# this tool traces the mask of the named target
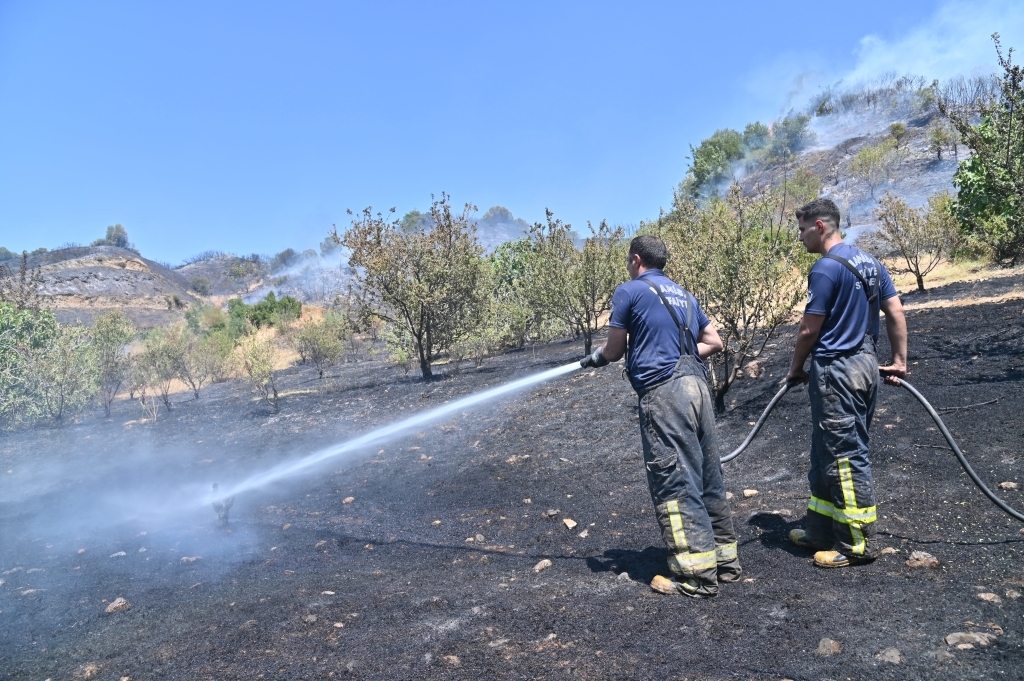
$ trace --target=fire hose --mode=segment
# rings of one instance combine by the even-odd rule
[[[929,414],[955,455],[958,461],[971,480],[985,495],[991,502],[1006,514],[1023,523],[1024,515],[1011,507],[1001,499],[984,483],[973,469],[937,412],[921,393],[905,380],[901,379],[896,379],[899,385],[907,390],[912,396],[916,398]],[[760,430],[768,416],[785,394],[798,383],[794,382],[788,382],[776,393],[763,412],[744,441],[735,450],[721,458],[722,463],[728,462],[739,456],[749,445]]]

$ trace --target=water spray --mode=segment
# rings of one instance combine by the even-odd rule
[[[222,522],[226,522],[228,509],[237,495],[298,474],[325,461],[339,457],[391,439],[410,430],[497,398],[561,376],[581,368],[578,360],[568,364],[557,367],[461,398],[452,402],[415,415],[398,422],[383,426],[341,443],[324,449],[297,460],[284,463],[250,477],[221,492],[216,484],[207,502],[213,504]]]

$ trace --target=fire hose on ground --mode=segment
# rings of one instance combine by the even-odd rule
[[[937,412],[921,393],[905,380],[897,379],[899,385],[904,388],[919,401],[932,418],[962,467],[972,481],[994,505],[1008,515],[1019,521],[1024,523],[1024,515],[1008,505],[993,492],[980,478],[971,466]],[[744,441],[735,450],[721,458],[722,463],[728,462],[739,456],[749,445],[758,433],[769,415],[787,391],[799,384],[792,382],[784,385],[774,396],[765,409]]]

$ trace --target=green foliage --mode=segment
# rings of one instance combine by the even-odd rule
[[[946,191],[929,197],[928,207],[918,210],[911,208],[901,198],[885,192],[874,215],[880,224],[875,236],[900,255],[907,266],[897,269],[915,275],[918,291],[925,291],[924,279],[942,260],[950,257],[956,250],[959,242],[960,228],[951,210],[953,199]]]
[[[447,195],[443,193],[441,199],[433,201],[429,219],[413,225],[387,218],[367,207],[339,239],[350,251],[349,265],[354,269],[352,304],[360,316],[371,315],[381,318],[411,337],[423,377],[432,376],[431,363],[442,353],[476,330],[483,321],[488,295],[485,283],[488,272],[470,215],[476,209],[468,203],[460,214],[453,213]]]
[[[807,129],[810,117],[806,115],[790,114],[773,125],[772,130],[771,141],[768,147],[766,158],[769,162],[787,161],[807,143],[810,135]]]
[[[145,387],[158,393],[168,412],[172,409],[170,394],[175,380],[179,378],[179,367],[184,360],[184,355],[187,349],[182,332],[173,328],[158,328],[150,331],[144,339],[144,352],[137,359]]]
[[[264,402],[270,405],[275,412],[279,412],[279,396],[274,369],[277,356],[277,349],[271,339],[261,334],[253,334],[241,340],[240,349],[241,364],[245,376],[252,387]]]
[[[931,130],[929,137],[929,149],[937,154],[937,160],[942,160],[942,151],[951,144],[952,138],[947,128],[943,125],[935,125]]]
[[[952,109],[940,102],[942,109],[973,154],[969,159],[961,162],[953,179],[958,190],[956,211],[958,217],[970,234],[990,247],[996,260],[1008,260],[1015,263],[1024,255],[1024,90],[1024,68],[1012,63],[1012,50],[1004,56],[997,33],[992,36],[1003,72],[998,81],[998,95],[989,101],[982,101],[975,112],[958,108]],[[976,125],[972,124],[975,113],[981,118]]]
[[[59,326],[53,313],[47,310],[18,309],[12,305],[0,301],[0,426],[8,428],[30,421],[42,415],[42,408],[31,389],[29,355],[42,351],[52,344],[59,331]]]
[[[321,256],[326,258],[340,248],[341,244],[335,240],[332,236],[327,236],[321,243],[319,247],[320,253]]]
[[[295,337],[295,346],[303,361],[309,361],[316,367],[320,379],[324,378],[325,371],[339,362],[344,353],[346,342],[351,335],[351,328],[346,318],[336,314],[328,314],[319,320],[307,320],[301,324]]]
[[[542,329],[543,317],[540,310],[531,304],[531,287],[539,256],[529,237],[515,241],[503,243],[497,247],[488,259],[493,297],[493,304],[489,316],[488,331],[493,347],[510,347],[521,348],[531,336],[536,337]]]
[[[128,235],[126,229],[120,224],[108,226],[106,230],[106,237],[94,241],[91,245],[96,246],[101,246],[105,245],[114,246],[121,248],[129,248],[131,245],[128,239]]]
[[[96,318],[92,331],[92,336],[98,368],[98,381],[99,395],[107,416],[111,416],[111,406],[117,394],[129,377],[132,370],[132,359],[128,351],[128,344],[135,338],[136,330],[128,318],[120,310],[114,310]]]
[[[250,324],[257,329],[286,325],[297,319],[301,316],[302,303],[291,296],[283,296],[279,300],[271,290],[264,299],[252,305],[247,304],[239,298],[234,298],[227,301],[229,316],[228,326],[233,336],[238,337],[246,333],[246,326]]]
[[[37,348],[31,348],[25,354],[25,363],[28,391],[36,400],[43,413],[59,424],[68,416],[78,413],[91,403],[96,390],[98,377],[98,365],[93,345],[87,329],[78,325],[59,325],[53,338],[47,343]]]
[[[196,293],[203,296],[209,296],[212,292],[212,287],[211,283],[207,278],[201,277],[194,277],[189,282],[192,290]]]
[[[674,210],[654,224],[643,225],[643,230],[659,234],[666,242],[672,255],[665,271],[696,296],[719,330],[726,349],[709,360],[712,387],[719,412],[725,409],[725,395],[750,362],[757,359],[788,318],[805,291],[804,282],[812,260],[800,244],[782,209],[783,200],[777,189],[745,197],[738,186],[733,186],[725,197],[700,205],[683,197],[677,197]]]
[[[0,261],[15,259],[20,255],[15,252],[11,251],[4,247],[0,247]]]
[[[743,143],[745,148],[749,151],[756,151],[768,146],[771,140],[771,131],[769,127],[759,121],[746,125],[743,134]]]
[[[628,278],[625,262],[627,249],[622,228],[611,229],[603,220],[596,231],[589,225],[591,236],[586,239],[582,250],[576,247],[570,226],[553,217],[553,213],[548,209],[546,225],[538,223],[531,228],[531,238],[536,257],[529,288],[530,305],[546,317],[557,320],[584,339],[584,353],[590,353],[594,333],[599,329],[605,314],[610,310],[611,298],[616,287]]]
[[[690,146],[692,162],[682,189],[689,195],[695,197],[713,185],[731,176],[731,164],[743,158],[745,154],[744,137],[738,131],[726,128],[717,130],[712,136],[702,141],[696,148]]]
[[[895,149],[895,142],[890,138],[873,145],[868,145],[860,149],[848,165],[849,170],[853,177],[867,185],[873,199],[875,189],[882,183],[888,180],[891,171],[897,160]]]
[[[274,256],[269,263],[269,271],[275,273],[288,268],[298,263],[301,258],[300,254],[292,248],[287,248]]]
[[[907,133],[907,128],[905,124],[901,122],[895,122],[889,125],[890,136],[894,139],[895,147],[898,151],[900,143]]]

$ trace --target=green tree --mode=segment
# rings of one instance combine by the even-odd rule
[[[892,139],[886,139],[874,145],[867,145],[857,152],[849,164],[849,171],[854,178],[861,181],[868,186],[871,197],[874,198],[874,191],[879,185],[887,180],[896,161],[895,144]]]
[[[204,277],[193,277],[189,282],[192,290],[196,293],[203,296],[209,296],[212,292],[212,286],[209,280]]]
[[[907,128],[905,124],[901,122],[895,122],[889,125],[889,131],[894,143],[894,147],[898,152],[900,143],[907,133]]]
[[[343,235],[334,234],[350,252],[349,264],[353,269],[353,306],[405,330],[412,339],[423,378],[432,376],[432,364],[437,357],[477,329],[483,320],[488,292],[483,285],[487,272],[470,214],[476,208],[467,203],[462,213],[453,213],[448,195],[442,193],[441,199],[433,201],[429,220],[411,228],[366,208]]]
[[[79,412],[90,403],[95,393],[98,375],[98,367],[92,343],[86,328],[76,325],[58,325],[57,332],[49,343],[37,348],[30,348],[26,354],[26,371],[30,392],[35,395],[44,412],[58,424],[62,423],[65,417]]]
[[[960,163],[953,184],[958,188],[956,214],[968,232],[992,248],[996,260],[1007,260],[1016,263],[1024,252],[1024,90],[1024,67],[1012,63],[1012,50],[1003,54],[998,34],[992,34],[1002,72],[995,97],[978,100],[976,110],[962,107],[953,107],[940,100],[940,108],[960,135],[962,142],[973,152],[970,158]]]
[[[590,353],[594,334],[605,321],[604,317],[610,310],[611,298],[616,287],[628,278],[625,262],[626,251],[623,228],[611,228],[603,220],[596,231],[588,224],[591,233],[581,249],[575,245],[571,226],[553,217],[553,212],[546,210],[547,224],[536,223],[531,229],[531,238],[537,255],[530,288],[533,307],[544,311],[545,315],[558,320],[575,333],[584,337],[584,353]]]
[[[745,154],[744,137],[738,131],[726,128],[718,130],[708,138],[704,140],[695,148],[691,145],[691,164],[686,178],[679,189],[691,197],[696,197],[705,192],[715,184],[731,177],[731,164],[743,158]]]
[[[309,319],[301,324],[295,337],[295,347],[303,360],[311,362],[318,371],[318,376],[322,380],[327,369],[337,364],[344,354],[345,344],[351,332],[346,318],[337,315],[329,314],[318,320]]]
[[[929,149],[937,154],[937,160],[942,160],[942,150],[951,144],[951,137],[946,127],[940,124],[932,127],[929,137]]]
[[[181,334],[172,329],[157,328],[149,332],[144,339],[144,352],[138,359],[148,388],[153,388],[169,412],[173,408],[170,396],[175,380],[179,378],[179,368],[183,361],[186,348]]]
[[[105,242],[110,245],[122,248],[129,248],[129,241],[126,229],[121,224],[117,224],[112,226],[107,226]]]
[[[744,130],[743,135],[743,145],[749,151],[756,151],[766,147],[771,143],[771,131],[768,126],[758,121],[747,125]]]
[[[271,339],[262,334],[253,334],[241,340],[240,349],[241,365],[247,380],[263,401],[272,407],[275,412],[279,412],[279,393],[274,372],[278,352],[276,347]]]
[[[768,148],[767,157],[768,162],[780,162],[789,160],[802,148],[807,144],[811,137],[810,133],[807,128],[809,121],[809,116],[803,115],[790,114],[774,124],[772,128],[771,142]]]
[[[42,407],[31,389],[29,357],[31,353],[41,352],[52,344],[59,331],[59,326],[53,313],[47,310],[20,309],[8,303],[0,302],[0,426],[10,428],[33,420],[42,415]]]
[[[506,242],[498,246],[488,259],[491,271],[491,281],[493,296],[493,305],[489,315],[494,342],[496,346],[522,348],[532,334],[539,333],[543,322],[542,312],[531,304],[531,287],[538,258],[530,238],[525,238],[514,241]]]
[[[120,310],[114,310],[96,318],[92,331],[92,339],[98,367],[98,382],[99,394],[107,417],[111,416],[111,405],[121,388],[129,378],[132,367],[132,358],[128,351],[128,344],[135,338],[136,330],[128,318]]]
[[[792,314],[795,306],[805,293],[805,278],[812,261],[798,241],[795,230],[788,226],[786,216],[779,208],[784,204],[776,189],[745,197],[738,186],[733,186],[726,196],[701,206],[683,196],[677,196],[673,211],[654,224],[645,225],[644,229],[659,233],[669,247],[672,256],[666,269],[668,274],[692,292],[716,325],[725,347],[709,360],[710,380],[718,413],[725,411],[725,395],[749,364],[760,357],[765,348]]]

